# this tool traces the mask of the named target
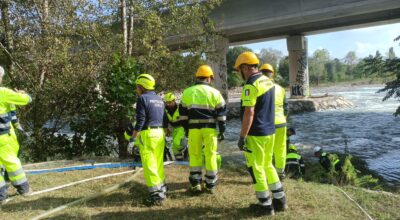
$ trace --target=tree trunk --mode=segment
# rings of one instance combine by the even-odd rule
[[[41,37],[46,38],[48,33],[47,27],[48,28],[49,9],[49,1],[47,0],[43,0],[43,6],[42,4],[43,9],[42,16],[42,30],[43,36]],[[47,66],[45,61],[40,69],[40,79],[39,83],[40,89],[43,85],[45,80],[45,76],[47,71]]]
[[[127,54],[128,42],[128,35],[126,15],[127,14],[126,5],[126,0],[120,0],[121,19],[122,30],[123,36],[123,47],[122,54],[125,55]]]
[[[117,124],[118,128],[116,130],[117,136],[118,148],[119,158],[122,159],[126,158],[128,157],[127,146],[127,141],[126,141],[124,136],[125,128],[125,120],[121,120],[123,119],[119,120],[118,125]]]
[[[13,63],[11,58],[13,50],[13,34],[10,23],[9,14],[9,1],[7,0],[2,0],[0,5],[1,9],[1,13],[2,23],[4,27],[5,33],[5,37],[4,42],[0,42],[5,45],[5,49],[8,51],[4,54],[7,54],[6,63],[6,67],[11,77],[13,74]]]
[[[134,18],[134,14],[133,1],[131,0],[129,2],[129,14],[128,31],[128,38],[127,51],[128,55],[132,55],[133,43],[133,38]]]

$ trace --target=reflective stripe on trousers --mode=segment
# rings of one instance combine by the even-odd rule
[[[143,171],[145,179],[146,184],[149,189],[153,187],[157,187],[164,182],[165,178],[164,167],[163,161],[165,144],[165,137],[164,132],[162,128],[157,128],[153,129],[142,130],[139,134],[139,143],[140,155],[143,167]]]
[[[199,179],[201,181],[201,168],[203,167],[203,163],[205,164],[206,174],[206,181],[207,187],[213,187],[216,183],[217,179],[216,175],[218,170],[217,155],[217,133],[216,129],[212,128],[203,128],[199,129],[189,129],[189,163],[191,168],[191,172],[190,179],[192,184],[198,184]],[[200,174],[200,178],[196,176]],[[204,162],[203,159],[203,152],[204,154]]]
[[[211,188],[215,186],[217,182],[218,178],[217,175],[217,171],[206,171],[205,179],[206,185],[207,188]]]
[[[248,168],[252,176],[254,182],[254,186],[258,199],[260,195],[265,197],[261,197],[266,199],[265,195],[268,195],[268,184],[273,184],[279,182],[279,178],[275,168],[272,164],[273,147],[273,143],[274,135],[268,136],[248,136],[246,139],[246,146],[252,153],[245,152],[246,162]]]
[[[202,178],[202,166],[198,166],[196,167],[190,167],[190,171],[189,178],[190,184],[193,186],[197,186],[195,185],[201,184]]]
[[[284,190],[283,192],[283,187],[281,183],[282,182],[276,182],[278,183],[270,184],[269,186],[271,190],[273,197],[274,198],[279,199],[284,197],[285,195]]]

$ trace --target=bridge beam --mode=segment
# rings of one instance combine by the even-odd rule
[[[290,93],[290,98],[304,98],[310,96],[309,84],[308,61],[308,53],[307,55],[308,45],[307,38],[301,35],[295,35],[287,37],[287,46],[289,53],[289,71]]]
[[[227,74],[227,70],[226,55],[228,51],[229,45],[229,41],[227,38],[221,37],[216,37],[214,40],[213,45],[213,49],[209,52],[206,54],[207,62],[210,65],[214,72],[214,84],[216,88],[220,91],[224,98],[227,103],[228,101],[228,91]]]

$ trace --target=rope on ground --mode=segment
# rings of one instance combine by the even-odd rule
[[[132,176],[128,178],[123,182],[119,184],[114,185],[102,191],[88,196],[74,201],[58,207],[47,211],[31,219],[34,220],[38,220],[44,218],[73,206],[92,200],[99,197],[107,194],[120,188],[126,184],[134,179],[134,177],[142,171],[142,168],[139,168]]]
[[[350,201],[354,202],[359,209],[367,216],[369,220],[373,220],[373,219],[362,206],[353,199],[342,189],[338,187],[337,187]]]
[[[29,197],[57,190],[65,188],[76,185],[94,180],[102,179],[115,176],[126,174],[134,172],[134,170],[129,170],[131,171],[127,171],[116,173],[98,176],[91,178],[78,181],[69,183],[64,185],[54,187],[46,189],[40,191],[36,191],[28,195]],[[15,199],[16,197],[15,195],[14,197],[8,198],[6,201],[7,203]]]
[[[97,198],[101,196],[105,195],[122,187],[127,183],[134,180],[134,179],[143,169],[144,168],[139,168],[132,176],[128,178],[123,182],[119,184],[114,185],[102,191],[88,196],[74,201],[66,204],[47,211],[31,219],[34,220],[38,220],[52,215],[56,213],[64,210],[73,206],[84,203]],[[165,162],[164,165],[169,165],[175,162],[173,161],[169,162]]]
[[[83,183],[95,180],[103,179],[105,178],[117,176],[127,174],[132,173],[135,171],[133,170],[129,170],[131,171],[127,171],[116,173],[110,174],[98,176],[91,178],[86,179],[74,182],[69,183],[64,185],[58,186],[51,188],[39,191],[34,192],[28,196],[32,196],[41,194],[57,190],[80,184]]]

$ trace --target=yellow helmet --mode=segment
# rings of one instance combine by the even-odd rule
[[[201,65],[198,69],[195,75],[197,77],[212,77],[214,76],[213,71],[210,66],[206,65]]]
[[[170,92],[164,95],[164,101],[167,102],[174,101],[176,98],[174,94]]]
[[[140,74],[137,78],[135,83],[138,85],[140,85],[146,89],[149,90],[154,90],[155,85],[155,81],[153,77],[151,75],[147,74]]]
[[[237,71],[239,69],[240,65],[244,64],[253,65],[257,65],[259,64],[259,60],[256,55],[255,53],[248,51],[240,54],[236,60],[234,67]]]
[[[267,70],[273,72],[271,73],[275,73],[273,66],[267,63],[265,64],[263,64],[260,69],[262,71],[263,70]]]
[[[272,74],[267,77],[269,77],[273,79],[275,75],[275,72],[273,66],[267,63],[265,64],[263,64],[260,69],[260,71],[270,71]]]
[[[297,152],[298,151],[296,146],[294,145],[290,145],[289,148],[290,151],[296,151]]]

